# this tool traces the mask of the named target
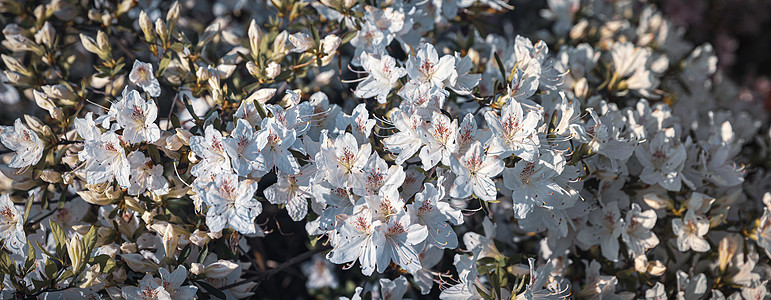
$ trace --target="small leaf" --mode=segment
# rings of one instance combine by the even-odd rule
[[[0,273],[6,274],[10,274],[15,275],[16,273],[16,267],[14,262],[6,252],[2,251],[0,251]]]
[[[23,219],[23,222],[26,223],[30,214],[30,213],[34,198],[35,197],[31,194],[28,198],[25,204]]]
[[[349,31],[342,35],[341,41],[341,45],[349,42],[357,35],[358,31]]]
[[[28,248],[27,257],[25,261],[24,269],[29,271],[31,267],[34,266],[36,255],[35,250],[33,245],[28,240],[27,245],[28,243]]]
[[[52,220],[54,219],[49,219],[49,223],[55,240],[56,246],[56,253],[59,258],[63,259],[66,253],[66,241],[67,241],[65,233],[59,224]]]
[[[217,288],[203,281],[196,281],[196,283],[204,289],[209,293],[210,293],[216,297],[222,299],[226,299],[226,295],[221,291]]]
[[[96,244],[98,236],[98,230],[97,226],[91,226],[91,227],[87,233],[83,238],[82,243],[83,241],[84,251],[85,252],[84,257],[89,257],[91,252],[94,248]]]

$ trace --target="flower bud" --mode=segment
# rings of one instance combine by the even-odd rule
[[[158,265],[154,262],[146,258],[142,254],[136,253],[131,253],[127,254],[122,254],[121,257],[133,271],[142,273],[155,271],[158,269]]]
[[[658,260],[654,260],[656,261],[650,262],[648,264],[647,271],[650,275],[655,276],[661,276],[666,270],[666,266]]]
[[[664,209],[672,206],[672,204],[670,200],[664,198],[652,193],[643,196],[643,199],[646,204],[655,210]]]
[[[250,44],[250,48],[252,55],[252,59],[256,59],[259,52],[259,44],[262,39],[264,34],[260,28],[256,23],[254,19],[253,19],[250,24],[248,31],[249,42]]]
[[[31,76],[33,75],[31,71],[26,68],[19,60],[12,56],[11,56],[3,54],[1,56],[3,61],[5,64],[7,69],[20,74],[27,76]]]
[[[326,54],[332,56],[337,49],[340,45],[342,40],[341,39],[341,38],[333,34],[325,36],[325,37],[322,41],[322,51]]]
[[[45,50],[41,46],[37,44],[33,41],[25,36],[20,34],[13,34],[9,35],[6,35],[6,40],[2,43],[10,50],[16,52],[20,52],[29,51],[41,56],[45,54]]]
[[[270,60],[277,61],[281,61],[286,55],[289,51],[286,42],[288,36],[288,32],[284,31],[278,34],[275,38],[273,42],[273,55]]]
[[[55,36],[56,32],[52,25],[47,21],[46,21],[39,31],[35,35],[36,42],[39,44],[43,44],[49,49],[53,49],[53,44],[55,40]]]
[[[62,177],[60,173],[51,169],[46,169],[41,172],[40,177],[42,180],[48,183],[58,183],[62,181]]]
[[[246,67],[249,73],[254,77],[258,77],[262,74],[260,74],[260,70],[256,64],[253,63],[255,62],[249,61],[246,63]]]
[[[71,240],[67,244],[67,249],[71,264],[72,264],[72,270],[77,273],[83,262],[83,256],[84,256],[82,243],[77,235],[74,235]]]
[[[193,264],[192,262],[190,269],[191,273],[195,274],[196,275],[200,275],[204,273],[205,272],[205,268],[203,264],[195,262]]]
[[[719,244],[718,249],[718,265],[721,272],[725,271],[728,264],[736,253],[739,248],[740,244],[742,240],[741,236],[734,234],[730,234],[722,239]]]
[[[154,42],[155,40],[155,34],[153,30],[153,24],[144,10],[143,9],[140,13],[138,21],[141,29],[143,32],[146,41],[149,42]]]
[[[197,246],[202,247],[206,245],[211,239],[208,234],[204,231],[197,230],[193,232],[193,233],[189,238],[192,243]]]
[[[176,23],[180,13],[180,6],[179,1],[175,1],[172,5],[167,13],[166,18],[167,23],[171,26],[173,27]]]
[[[160,18],[156,20],[155,25],[155,29],[162,42],[163,42],[167,41],[169,36],[168,29],[165,23]]]
[[[279,64],[274,62],[270,62],[265,70],[266,76],[271,79],[275,79],[281,72],[281,68]]]
[[[111,45],[108,37],[107,34],[100,30],[99,30],[97,34],[97,44],[100,49],[104,52],[109,54],[111,51]]]
[[[80,36],[81,42],[85,49],[90,52],[96,54],[101,58],[103,59],[108,58],[108,55],[97,46],[97,42],[92,38],[85,35],[81,33]]]
[[[164,247],[166,258],[173,258],[179,243],[180,236],[175,231],[172,224],[167,224],[161,233],[162,237],[162,243]]]
[[[137,244],[133,242],[125,242],[121,244],[120,248],[122,253],[136,253],[138,250]]]
[[[77,98],[77,95],[72,91],[62,84],[56,84],[58,85],[49,86],[50,90],[46,93],[51,97],[53,97],[57,99],[68,100],[73,100]]]
[[[226,260],[220,260],[214,263],[213,263],[206,267],[204,272],[208,278],[223,278],[235,270],[239,265],[230,261]]]
[[[29,86],[33,84],[32,78],[29,77],[17,72],[6,70],[4,73],[6,78],[8,82],[9,83],[15,86]]]

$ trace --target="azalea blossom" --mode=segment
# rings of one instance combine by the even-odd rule
[[[363,68],[369,75],[362,81],[358,85],[354,93],[357,97],[364,98],[368,98],[375,97],[379,103],[385,103],[388,95],[398,80],[406,74],[406,69],[396,66],[396,62],[394,58],[388,55],[384,55],[377,57],[370,53],[362,52],[359,60]]]
[[[3,241],[4,247],[13,253],[19,255],[25,255],[23,248],[27,246],[27,237],[24,231],[24,219],[23,212],[17,208],[11,200],[9,194],[3,194],[0,198],[0,237]]]
[[[454,163],[451,164],[452,170],[457,176],[450,190],[450,196],[456,198],[465,198],[471,196],[472,193],[481,199],[487,201],[492,201],[496,199],[497,191],[492,178],[502,172],[504,168],[503,160],[495,156],[485,155],[481,144],[477,141],[469,147],[469,150]]]
[[[134,84],[140,87],[154,98],[160,96],[161,90],[160,85],[158,80],[155,76],[153,72],[153,68],[152,64],[142,62],[138,60],[135,60],[131,71],[129,75],[129,80]]]
[[[196,186],[196,190],[198,194],[209,207],[206,216],[206,223],[210,231],[215,232],[221,231],[228,226],[244,234],[253,234],[258,231],[255,227],[254,220],[262,211],[262,204],[253,197],[257,189],[257,182],[245,180],[240,181],[237,175],[225,173],[217,173],[212,182],[199,182]]]
[[[13,168],[25,168],[37,164],[42,157],[44,145],[36,133],[28,128],[20,119],[15,119],[13,127],[9,126],[0,126],[0,142],[6,147],[16,153],[11,161],[8,165]]]
[[[525,114],[521,104],[516,101],[510,101],[502,107],[500,116],[491,111],[485,114],[485,118],[493,134],[489,142],[489,148],[488,152],[492,155],[496,155],[502,157],[506,157],[513,154],[527,161],[533,161],[537,156],[539,152],[538,150],[539,138],[536,132],[536,127],[541,120],[540,115],[534,111],[530,111]]]
[[[672,228],[677,237],[677,245],[679,250],[684,252],[690,249],[699,252],[704,252],[708,251],[710,247],[704,236],[709,230],[709,221],[704,218],[704,217],[696,215],[693,210],[688,210],[682,219],[672,219]]]
[[[131,143],[145,142],[150,143],[157,141],[160,137],[160,128],[154,123],[157,116],[157,106],[153,100],[144,101],[139,93],[135,89],[127,92],[117,107],[117,123],[124,129],[123,134],[127,141]]]

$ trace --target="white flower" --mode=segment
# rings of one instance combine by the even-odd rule
[[[593,245],[600,244],[602,255],[611,261],[618,261],[619,245],[618,238],[621,236],[624,224],[618,206],[618,202],[614,201],[606,204],[601,210],[592,211],[588,219],[593,226],[588,226],[579,232],[577,236],[578,240],[589,245]]]
[[[429,43],[425,43],[419,49],[416,56],[410,56],[406,69],[411,81],[414,81],[418,85],[426,84],[432,87],[432,89],[436,88],[440,89],[444,87],[443,81],[454,74],[457,76],[455,68],[455,58],[450,55],[445,55],[440,58],[436,50],[433,45]]]
[[[86,181],[90,184],[99,184],[110,180],[115,179],[121,187],[127,188],[131,185],[129,180],[130,172],[130,164],[127,158],[119,135],[111,131],[102,134],[100,138],[99,146],[93,149],[94,153],[88,157],[92,160],[87,164],[86,171]]]
[[[13,168],[25,168],[37,164],[42,157],[44,145],[36,133],[23,124],[21,119],[16,119],[13,127],[9,126],[0,126],[0,141],[9,149],[16,153],[11,161],[8,165]]]
[[[442,210],[450,210],[449,203],[439,201],[444,197],[444,191],[442,187],[438,189],[429,183],[425,183],[423,191],[415,195],[414,202],[406,206],[407,210],[412,219],[412,222],[425,225],[428,231],[428,241],[439,248],[454,249],[458,246],[458,239],[456,234],[452,227],[446,222],[450,220],[443,214]]]
[[[202,160],[191,169],[191,174],[197,177],[208,177],[214,174],[221,173],[231,173],[230,157],[225,150],[222,134],[211,125],[205,128],[204,136],[194,136],[190,138],[190,147]]]
[[[421,269],[419,257],[413,246],[417,245],[425,240],[428,233],[425,226],[418,224],[409,224],[410,217],[406,214],[402,211],[396,215],[391,217],[376,230],[373,236],[373,242],[376,246],[377,252],[377,271],[381,273],[387,268],[391,261],[398,265],[402,268],[409,272],[415,272]]]
[[[257,232],[255,227],[254,220],[262,211],[262,206],[260,202],[252,197],[257,190],[257,182],[246,180],[240,182],[236,174],[219,173],[215,175],[214,181],[208,182],[198,181],[196,187],[197,193],[209,207],[206,216],[206,223],[210,231],[217,232],[222,230],[229,225],[230,227],[243,234],[252,234]]]
[[[286,204],[286,208],[293,221],[300,221],[305,218],[308,210],[308,200],[311,196],[310,178],[311,168],[314,165],[308,164],[302,168],[300,172],[294,175],[284,173],[278,170],[277,177],[277,182],[264,190],[265,197],[270,203],[277,204]]]
[[[512,190],[512,197],[514,208],[516,218],[523,219],[532,211],[534,206],[548,206],[547,203],[555,202],[567,194],[564,188],[557,183],[555,179],[564,169],[566,161],[564,157],[560,155],[556,155],[550,151],[543,151],[538,159],[533,161],[520,160],[516,164],[514,168],[508,168],[503,171],[504,184],[507,188]]]
[[[393,281],[382,277],[379,281],[381,287],[380,292],[383,300],[402,300],[404,295],[407,291],[409,284],[407,280],[404,276],[400,276]]]
[[[371,145],[367,143],[359,147],[354,136],[347,132],[337,137],[331,144],[325,144],[321,146],[321,150],[316,156],[316,161],[319,162],[319,169],[326,172],[326,177],[333,186],[341,188],[349,188],[356,184],[355,179],[359,176],[369,157],[371,152]]]
[[[140,87],[145,91],[149,93],[153,97],[158,97],[161,93],[161,89],[158,81],[155,77],[153,73],[153,68],[152,64],[142,62],[138,60],[135,60],[131,71],[129,75],[130,81]]]
[[[494,111],[489,111],[485,114],[485,118],[493,134],[489,142],[489,147],[488,152],[492,155],[496,155],[502,157],[507,157],[513,154],[527,161],[534,161],[538,154],[539,139],[536,132],[536,128],[542,117],[537,111],[530,111],[526,114],[523,113],[522,105],[518,102],[513,100],[502,106],[500,118]]]
[[[296,174],[299,170],[299,164],[292,154],[288,149],[295,144],[296,138],[296,131],[287,129],[286,127],[278,123],[275,118],[265,118],[262,123],[262,129],[256,133],[256,137],[259,148],[264,158],[267,170],[271,170],[275,167],[280,170],[289,174]]]
[[[771,193],[767,192],[764,195],[762,200],[765,205],[763,209],[763,214],[759,220],[759,225],[755,232],[757,238],[758,246],[759,244],[770,258],[771,256],[771,236]]]
[[[404,181],[406,175],[402,167],[398,165],[393,165],[389,167],[383,158],[381,158],[377,152],[373,152],[357,177],[357,183],[353,189],[354,193],[361,196],[371,195],[376,193],[382,188],[390,186],[399,187]]]
[[[252,125],[244,119],[238,119],[236,127],[229,137],[224,140],[224,148],[229,157],[234,169],[235,173],[241,176],[247,176],[250,174],[255,177],[261,177],[269,171],[259,147]]]
[[[486,201],[494,201],[497,195],[497,191],[492,178],[500,173],[504,167],[503,161],[499,157],[485,155],[481,144],[477,141],[469,147],[469,150],[461,157],[453,161],[450,165],[452,170],[457,176],[450,190],[450,196],[457,198],[464,198],[468,197],[473,193],[479,198]]]
[[[672,227],[673,231],[677,236],[677,242],[678,248],[682,253],[691,249],[698,252],[707,252],[710,248],[708,242],[704,239],[704,235],[709,231],[709,221],[703,217],[695,215],[694,211],[689,209],[686,214],[682,219],[672,219]]]
[[[657,217],[656,212],[652,209],[642,211],[640,206],[636,203],[633,203],[630,210],[627,213],[623,231],[622,232],[622,239],[626,244],[630,254],[633,256],[644,255],[646,250],[654,247],[659,244],[659,240],[652,230],[656,223]]]
[[[389,137],[388,137],[383,140],[383,144],[387,150],[393,153],[398,153],[395,163],[400,165],[413,156],[418,152],[423,144],[419,135],[417,129],[422,123],[419,115],[415,114],[409,116],[400,110],[397,109],[392,112],[390,118],[391,122],[398,131]]]
[[[369,74],[357,87],[354,93],[357,97],[364,98],[368,98],[375,97],[379,103],[385,103],[388,95],[398,80],[406,74],[406,69],[396,66],[396,62],[394,58],[385,54],[379,57],[367,52],[363,52],[360,57],[360,62],[365,71]]]
[[[128,191],[129,195],[138,195],[147,190],[158,196],[168,193],[169,189],[169,183],[163,175],[163,166],[154,164],[150,158],[145,156],[141,151],[134,151],[128,155],[127,159],[130,166],[130,185]]]
[[[366,104],[362,103],[355,107],[351,115],[343,113],[338,114],[336,118],[336,125],[337,129],[343,131],[350,127],[353,134],[356,138],[358,143],[365,143],[370,136],[372,130],[376,123],[376,119],[369,119],[369,113],[366,108]]]
[[[456,72],[452,72],[450,76],[445,79],[445,85],[459,95],[469,95],[472,93],[473,89],[479,82],[481,78],[481,74],[468,74],[474,64],[468,55],[463,57],[456,51],[454,58]]]
[[[693,299],[698,299],[705,294],[708,288],[706,276],[703,273],[689,279],[689,275],[681,270],[678,270],[676,274],[677,278],[677,287],[678,287],[676,295],[678,300]]]
[[[157,117],[157,106],[153,100],[144,101],[139,93],[134,90],[132,90],[127,93],[124,93],[124,97],[117,106],[117,115],[116,117],[118,125],[124,129],[123,135],[129,143],[138,143],[144,141],[148,143],[153,143],[159,139],[161,134],[158,125],[154,123]]]
[[[198,289],[197,287],[192,285],[186,286],[182,286],[187,276],[187,271],[185,267],[181,265],[174,272],[170,272],[165,268],[159,268],[160,278],[155,278],[150,274],[146,274],[139,282],[139,287],[133,286],[126,286],[121,289],[122,296],[131,300],[140,299],[138,300],[172,299],[176,300],[191,299],[194,297]]]
[[[650,184],[658,184],[670,191],[680,191],[683,177],[681,172],[684,166],[687,154],[684,146],[676,140],[674,129],[669,128],[658,132],[650,142],[642,144],[635,152],[635,156],[644,168],[639,178],[644,182]]]
[[[15,254],[25,256],[23,248],[27,245],[27,238],[24,229],[24,222],[23,211],[22,211],[15,207],[8,194],[3,194],[0,198],[0,237],[3,241],[4,247]]]
[[[372,213],[368,207],[365,205],[357,208],[354,214],[346,219],[343,224],[332,239],[334,248],[327,254],[327,258],[332,262],[336,264],[342,264],[359,260],[362,270],[362,274],[368,276],[372,274],[375,269],[377,256],[378,258],[377,249],[373,241],[373,235],[376,229],[382,222],[378,220],[372,220]]]
[[[304,274],[308,279],[306,282],[306,288],[310,290],[315,289],[320,289],[326,287],[333,289],[338,288],[338,280],[335,272],[328,260],[324,259],[322,255],[317,255],[312,259],[303,264],[301,268]]]
[[[419,127],[418,132],[422,141],[425,145],[421,150],[419,156],[422,162],[424,170],[428,170],[440,162],[446,166],[450,165],[450,159],[453,153],[457,153],[456,134],[458,129],[457,120],[450,121],[450,118],[441,113],[433,112],[432,120],[428,128],[424,127]]]

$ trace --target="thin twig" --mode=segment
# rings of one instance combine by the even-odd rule
[[[331,249],[331,247],[327,246],[322,246],[322,247],[311,250],[301,254],[283,263],[277,267],[264,272],[261,272],[256,275],[244,280],[240,281],[221,287],[220,290],[225,290],[245,284],[252,282],[259,282],[267,279],[289,267],[293,265],[303,261],[312,256],[318,253]]]

